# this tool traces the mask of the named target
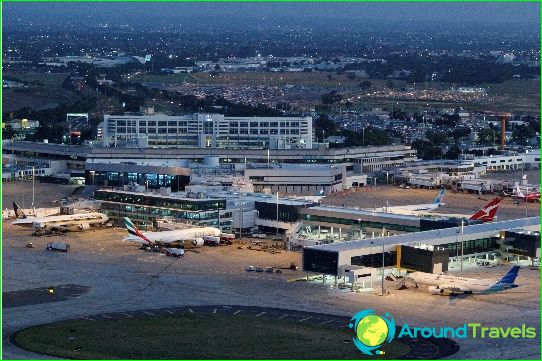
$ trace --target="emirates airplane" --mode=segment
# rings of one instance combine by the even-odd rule
[[[231,240],[236,236],[232,234],[224,234],[220,229],[212,227],[196,227],[185,229],[167,231],[145,232],[141,232],[132,222],[128,217],[124,217],[124,222],[129,234],[129,235],[122,240],[138,243],[144,246],[155,246],[160,247],[166,245],[182,245],[185,241],[189,242],[194,246],[200,246],[204,245],[205,241],[210,242],[215,242],[221,239]]]

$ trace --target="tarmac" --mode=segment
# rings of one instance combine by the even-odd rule
[[[259,307],[332,315],[349,318],[362,309],[370,308],[381,314],[389,312],[399,325],[407,323],[411,326],[459,326],[466,322],[478,322],[486,326],[520,326],[524,323],[537,329],[538,339],[456,339],[460,351],[447,357],[455,359],[540,359],[540,272],[522,268],[516,281],[520,287],[494,294],[451,297],[430,294],[425,288],[401,290],[395,290],[392,283],[385,283],[391,294],[387,296],[344,291],[318,282],[292,282],[288,280],[305,277],[305,272],[284,269],[281,274],[252,272],[245,271],[246,265],[286,267],[292,262],[301,265],[301,253],[290,252],[271,253],[232,246],[199,248],[196,252],[189,252],[182,258],[167,257],[163,254],[141,251],[136,244],[121,241],[127,234],[124,229],[104,228],[52,237],[33,237],[31,229],[12,226],[9,221],[3,221],[3,292],[24,291],[69,285],[76,285],[81,288],[54,302],[13,304],[3,308],[3,359],[46,359],[51,357],[22,350],[10,342],[10,336],[26,327],[68,319],[97,315],[202,306]],[[496,278],[507,272],[508,267],[470,267],[462,272],[465,277]],[[45,244],[52,241],[70,242],[71,247],[68,253],[45,251]],[[46,190],[36,188],[42,200],[36,207],[48,206]],[[33,242],[36,248],[25,248],[27,242]],[[9,200],[4,196],[4,205]]]

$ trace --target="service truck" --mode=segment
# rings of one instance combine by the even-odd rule
[[[211,246],[217,246],[220,244],[221,240],[221,238],[217,236],[204,236],[203,238],[205,242],[206,245]]]
[[[46,244],[46,249],[48,250],[55,251],[68,252],[70,245],[66,243],[58,242],[50,242]]]
[[[165,252],[167,256],[179,257],[183,257],[185,252],[184,249],[176,248],[167,248],[166,247]]]

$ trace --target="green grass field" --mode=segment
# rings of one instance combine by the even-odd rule
[[[121,319],[90,321],[80,320],[67,321],[28,328],[18,333],[15,340],[17,344],[29,350],[56,356],[81,359],[271,359],[354,359],[367,358],[355,348],[352,342],[351,330],[282,320],[214,314],[216,315],[191,315],[140,317]],[[409,351],[408,347],[395,341],[381,349],[386,352],[385,358],[397,358]]]
[[[60,88],[68,73],[49,73],[27,72],[10,72],[6,75],[19,79],[23,81],[32,82],[37,81],[41,83],[44,87],[51,88]]]

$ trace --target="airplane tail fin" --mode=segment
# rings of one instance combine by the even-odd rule
[[[152,243],[146,236],[141,233],[128,217],[124,217],[124,223],[127,229],[129,234],[136,236],[142,239],[148,243],[150,244]]]
[[[499,206],[502,199],[500,198],[494,198],[494,199],[481,209],[470,217],[469,219],[474,220],[480,220],[484,222],[489,222],[493,220],[495,216]]]
[[[27,218],[27,217],[20,207],[14,202],[12,202],[16,219],[23,219]]]
[[[433,204],[441,204],[445,193],[445,188],[442,188],[436,198],[434,199]]]
[[[496,283],[512,284],[514,283],[519,271],[520,267],[519,266],[515,266],[513,267]]]

